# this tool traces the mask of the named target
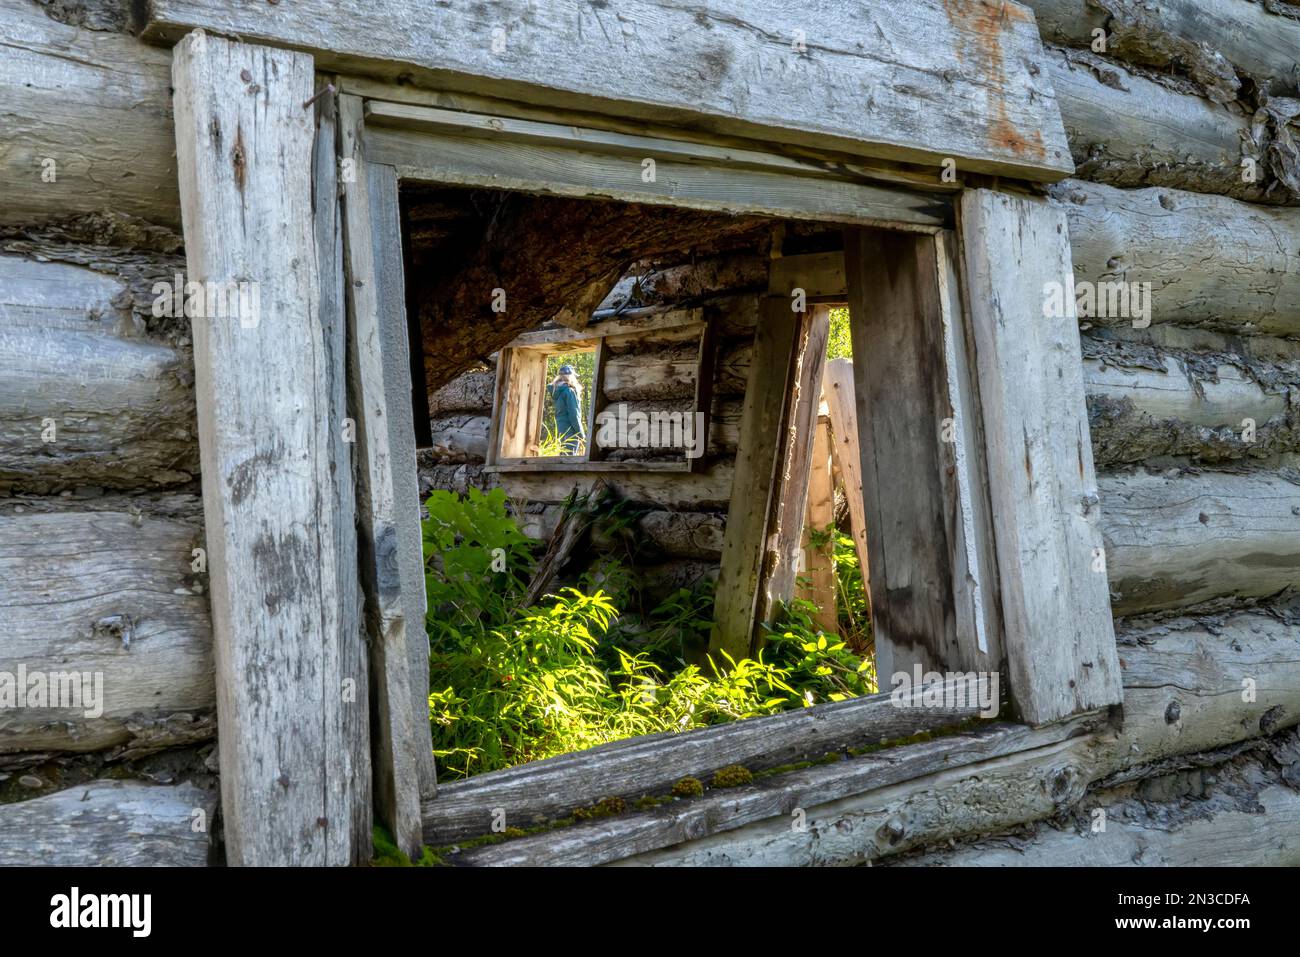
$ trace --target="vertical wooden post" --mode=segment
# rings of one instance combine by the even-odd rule
[[[812,601],[820,609],[814,621],[822,630],[833,635],[837,632],[837,583],[834,565],[834,537],[817,546],[812,540],[814,534],[822,536],[834,522],[834,486],[832,473],[830,425],[829,415],[818,415],[808,474],[806,517],[802,542],[807,586],[798,590],[799,597]]]
[[[943,318],[935,243],[933,236],[851,228],[845,231],[845,259],[851,318],[854,385],[866,509],[872,615],[878,672],[884,688],[894,673],[910,671],[917,663],[927,671],[955,663],[961,640],[955,611],[953,565],[954,543],[946,516],[944,420],[950,418],[943,351]]]
[[[1084,394],[1078,324],[1069,292],[1063,292],[1058,314],[1047,310],[1049,283],[1066,289],[1073,269],[1065,214],[1046,203],[985,190],[967,190],[961,198],[960,221],[984,428],[1012,699],[1024,719],[1038,724],[1121,701],[1122,691],[1099,522],[1100,514]]]
[[[828,406],[832,441],[832,461],[840,470],[850,517],[850,528],[865,587],[870,588],[869,553],[867,543],[867,524],[862,476],[862,460],[860,452],[852,359],[840,358],[828,362],[824,370],[823,391]]]
[[[365,591],[373,699],[371,740],[378,812],[402,850],[416,854],[421,843],[419,762],[423,759],[417,705],[413,702],[407,629],[409,609],[403,599],[403,540],[399,525],[402,507],[397,498],[388,409],[390,401],[385,377],[396,364],[385,356],[386,338],[381,321],[381,288],[377,277],[369,178],[359,140],[362,120],[361,103],[357,96],[340,96],[339,120],[340,156],[351,161],[352,177],[344,179],[344,243],[349,320],[348,350],[351,404],[355,414],[358,494],[359,570]]]
[[[774,559],[765,576],[759,620],[770,620],[779,603],[788,601],[794,594],[798,560],[801,551],[809,490],[809,477],[829,334],[829,307],[815,304],[802,316],[782,430],[781,459],[775,479],[776,511],[770,523],[769,533]]]
[[[724,651],[737,660],[750,653],[755,628],[757,603],[766,559],[770,509],[775,505],[773,487],[796,337],[800,323],[788,297],[765,297],[761,303],[741,421],[739,442],[716,593],[715,618],[708,649],[714,654]]]
[[[198,32],[183,38],[173,53],[177,155],[189,283],[212,283],[203,316],[193,316],[194,359],[215,652],[222,790],[227,858],[234,865],[346,864],[355,860],[356,792],[348,778],[363,767],[358,755],[342,755],[345,682],[353,678],[340,617],[339,590],[350,557],[339,554],[336,507],[333,405],[310,194],[315,112],[302,104],[313,95],[313,60],[309,55],[227,41]]]

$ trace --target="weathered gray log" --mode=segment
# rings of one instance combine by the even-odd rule
[[[0,491],[55,492],[81,485],[123,488],[176,485],[190,481],[199,472],[191,356],[188,352],[148,337],[135,321],[121,280],[74,265],[0,254]]]
[[[1119,615],[1187,606],[1219,597],[1263,597],[1300,585],[1300,483],[1273,472],[1162,474],[1140,470],[1130,475],[1107,475],[1099,483],[1107,563],[1113,611]]]
[[[430,415],[436,416],[453,412],[491,412],[496,375],[494,370],[472,370],[456,377],[430,394],[429,401]],[[437,363],[437,357],[426,356],[426,362]]]
[[[874,791],[859,786],[846,797],[818,804],[824,778],[844,773],[840,764],[771,778],[770,787],[783,789],[783,797],[770,798],[767,819],[728,832],[731,807],[719,808],[700,825],[685,833],[661,826],[668,840],[694,839],[619,862],[636,865],[814,865],[858,863],[957,838],[988,833],[1061,814],[1081,801],[1088,785],[1121,770],[1174,756],[1213,749],[1279,730],[1300,721],[1300,654],[1293,639],[1295,618],[1251,611],[1204,620],[1167,623],[1120,633],[1125,675],[1124,725],[1119,732],[1104,731],[1061,739],[1034,738],[964,764],[914,777]],[[688,806],[674,805],[642,815],[592,823],[506,843],[474,853],[476,864],[543,856],[578,845],[581,854],[611,860],[606,847],[651,815],[689,814]],[[907,762],[911,751],[941,746],[947,738],[880,753]],[[792,828],[791,812],[800,807],[805,810],[804,829]],[[1245,678],[1251,678],[1256,694],[1244,701]]]
[[[1294,783],[1300,775],[1300,755],[1292,733],[1283,736],[1291,746],[1277,745],[1278,758],[1291,762],[1280,767],[1271,756],[1255,751],[1221,764],[1176,771],[1129,785],[1090,792],[1064,822],[1041,822],[1011,834],[995,836],[971,844],[927,850],[895,862],[903,866],[1049,867],[1300,866],[1300,795]]]
[[[957,724],[979,714],[979,700],[989,697],[988,678],[971,675],[947,681],[945,691],[960,696],[961,706],[903,707],[887,693],[682,733],[665,732],[622,741],[482,775],[444,786],[436,798],[424,803],[425,842],[443,844],[491,831],[494,808],[505,808],[507,826],[529,827],[552,820],[606,797],[623,797],[630,801],[643,795],[660,796],[668,794],[677,780],[690,776],[706,782],[715,771],[738,763],[755,772],[824,757],[829,753],[910,737],[918,732]]]
[[[652,552],[660,552],[667,556],[696,559],[716,560],[720,557],[725,526],[725,515],[720,512],[670,511],[654,509],[646,512],[638,517],[633,527],[638,545]],[[565,510],[562,505],[548,505],[541,511],[520,516],[522,530],[530,537],[544,541],[550,540]]]
[[[1053,179],[1071,168],[1051,91],[1040,67],[1041,47],[1033,19],[1021,6],[956,5],[935,0],[886,0],[873,6],[869,25],[848,8],[823,4],[805,35],[797,33],[780,7],[716,0],[695,11],[664,0],[624,1],[615,12],[583,4],[557,4],[519,13],[389,2],[364,4],[314,0],[283,8],[260,6],[217,7],[194,0],[152,0],[146,35],[174,40],[192,28],[311,50],[323,66],[386,75],[409,72],[415,79],[438,76],[441,86],[553,105],[570,105],[651,119],[678,119],[691,114],[694,124],[777,142],[824,146],[935,165],[944,157],[955,157],[963,168]],[[508,64],[494,49],[494,32],[506,45]],[[634,35],[640,55],[625,56],[625,43]],[[872,110],[862,111],[863,90],[871,90]],[[880,44],[864,42],[874,31],[884,38]],[[604,68],[613,59],[623,64],[618,72]]]
[[[169,787],[128,780],[101,780],[16,803],[0,804],[0,866],[116,867],[163,866],[208,866],[213,822],[218,794],[187,782]]]
[[[1300,365],[1248,358],[1228,353],[1169,352],[1145,346],[1135,347],[1084,336],[1084,376],[1094,457],[1099,466],[1132,463],[1159,456],[1188,456],[1197,461],[1212,462],[1300,450]]]
[[[1211,327],[1235,334],[1300,335],[1300,245],[1293,240],[1300,231],[1300,210],[1252,205],[1226,197],[1160,188],[1125,190],[1072,179],[1052,188],[1054,197],[1068,215],[1076,282],[1150,284],[1149,319],[1135,314],[1081,317],[1081,322],[1104,326],[1170,322]]]
[[[1204,86],[1209,94],[1221,103],[1234,98],[1241,84],[1236,73],[1248,75],[1269,92],[1294,95],[1296,88],[1296,50],[1300,48],[1300,22],[1272,14],[1263,5],[1237,0],[1024,0],[1035,13],[1044,39],[1088,47],[1094,42],[1094,29],[1107,30],[1107,54],[1160,68],[1176,68]]]
[[[604,393],[609,402],[644,400],[663,400],[693,396],[696,365],[698,361],[698,347],[694,344],[647,353],[632,351],[610,357],[605,367]],[[743,395],[746,391],[752,347],[749,339],[721,344],[715,362],[714,394],[719,395]]]
[[[1282,162],[1275,171],[1272,156],[1266,149],[1266,127],[1257,128],[1238,106],[1213,103],[1198,95],[1174,89],[1089,52],[1048,49],[1047,60],[1076,167],[1076,176],[1120,187],[1166,186],[1202,192],[1220,193],[1244,199],[1286,201],[1296,196],[1286,185],[1293,171]],[[1247,182],[1242,159],[1251,159],[1257,167]]]
[[[31,674],[74,672],[101,677],[99,707],[0,708],[0,754],[41,751],[88,751],[111,748],[128,755],[212,737],[215,729],[215,696],[206,575],[201,574],[202,518],[198,498],[188,495],[149,499],[98,499],[91,511],[84,505],[36,501],[40,511],[18,499],[7,504],[0,515],[0,613],[5,623],[0,632],[0,673],[15,675],[21,665]]]
[[[0,143],[4,144],[4,159],[0,166],[0,223],[37,223],[100,210],[117,210],[160,223],[177,224],[180,218],[170,91],[170,55],[127,35],[91,31],[56,21],[30,0],[0,0]]]
[[[730,501],[735,467],[731,459],[711,462],[706,471],[695,473],[667,471],[661,472],[587,472],[499,473],[497,480],[511,499],[527,502],[557,503],[564,501],[575,488],[581,493],[598,480],[604,480],[616,494],[632,502],[650,504],[669,509],[687,509],[726,508]]]

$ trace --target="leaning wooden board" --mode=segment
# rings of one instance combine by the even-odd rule
[[[402,73],[430,85],[539,103],[691,125],[775,142],[836,149],[935,166],[952,157],[961,169],[1053,181],[1073,169],[1033,14],[1017,3],[1000,0],[877,0],[865,10],[833,0],[813,0],[793,15],[787,6],[767,0],[712,0],[692,6],[673,0],[622,0],[616,5],[564,0],[538,4],[512,0],[492,5],[433,4],[412,0],[301,0],[292,4],[212,4],[203,0],[151,0],[144,23],[146,39],[175,40],[193,28],[311,51],[323,67],[392,78]]]

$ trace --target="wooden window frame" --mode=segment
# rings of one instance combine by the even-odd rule
[[[950,583],[955,593],[957,624],[945,633],[960,647],[946,648],[936,637],[923,661],[949,666],[961,680],[986,681],[990,674],[1014,676],[1010,695],[1030,723],[1060,723],[1118,700],[1118,681],[1087,700],[1060,687],[1043,692],[1034,676],[1035,657],[1049,647],[1042,635],[1004,635],[1000,574],[1024,577],[1005,543],[996,541],[985,460],[985,432],[969,303],[963,299],[962,236],[958,202],[977,192],[923,192],[899,186],[887,173],[874,181],[858,167],[852,175],[828,174],[826,166],[748,150],[723,191],[708,174],[728,161],[704,144],[690,163],[693,142],[685,138],[672,141],[684,180],[659,185],[628,176],[628,155],[653,154],[653,145],[632,135],[562,126],[513,114],[479,115],[375,98],[375,84],[338,78],[346,115],[365,117],[356,134],[368,166],[395,184],[402,181],[499,187],[749,213],[845,224],[847,252],[776,261],[761,335],[770,338],[773,386],[749,389],[722,562],[724,578],[734,552],[751,565],[734,572],[735,592],[750,603],[734,613],[749,629],[773,604],[764,556],[779,527],[782,456],[798,458],[797,448],[766,433],[788,428],[795,411],[790,392],[808,336],[807,315],[791,317],[781,284],[798,282],[811,302],[848,301],[854,314],[855,353],[870,357],[873,344],[859,328],[874,311],[920,315],[928,331],[910,347],[934,349],[942,385],[915,382],[933,416],[946,409],[955,419],[957,438],[931,459],[947,477],[939,483],[952,507],[946,517]],[[532,824],[613,794],[633,796],[672,784],[667,777],[683,771],[673,754],[690,754],[696,773],[704,739],[731,740],[727,760],[760,769],[777,754],[815,757],[829,741],[877,742],[891,735],[881,717],[889,692],[866,699],[813,709],[818,719],[795,713],[651,739],[634,739],[444,786],[424,799],[425,840],[444,844],[486,830],[485,806],[506,807],[510,819]],[[861,393],[869,361],[855,364],[864,473],[898,450],[877,447],[884,433],[870,437],[871,401]],[[491,459],[499,447],[498,413],[495,407],[488,462],[495,469],[599,471],[600,461],[537,464]],[[621,785],[600,769],[652,753],[656,774],[628,777]],[[911,732],[949,725],[972,716],[922,709],[904,719]],[[1056,649],[1050,680],[1075,686],[1069,653]],[[891,582],[884,562],[872,575],[889,588],[906,587],[906,568]],[[567,343],[603,341],[583,331],[557,335]],[[532,333],[511,346],[541,345],[549,333]],[[509,365],[509,346],[498,370],[498,397]],[[744,177],[758,166],[764,174],[762,188]],[[1054,692],[1054,706],[1025,708]],[[789,735],[787,750],[772,749],[771,740]],[[398,245],[402,237],[394,230],[380,241]],[[1020,504],[1006,499],[1003,506],[1014,517]],[[885,554],[879,531],[871,551]],[[672,843],[671,827],[655,840]],[[880,272],[877,260],[890,260],[889,272]],[[911,284],[890,291],[893,280]],[[773,177],[786,187],[772,192]]]
[[[630,342],[648,333],[677,329],[695,337],[697,346],[691,415],[702,413],[703,431],[697,438],[700,448],[707,450],[710,430],[713,376],[716,348],[713,326],[700,309],[647,310],[595,322],[585,331],[566,328],[539,330],[523,334],[499,351],[485,467],[491,472],[689,472],[701,469],[704,455],[672,462],[607,460],[604,456],[610,450],[596,443],[599,416],[605,411],[604,380],[609,341]],[[511,405],[519,385],[511,382],[519,353],[540,353],[542,357],[576,350],[596,352],[586,425],[587,439],[585,451],[574,456],[502,456]],[[531,434],[535,423],[525,423],[525,431]]]

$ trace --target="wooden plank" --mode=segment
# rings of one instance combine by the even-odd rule
[[[772,261],[769,274],[769,293],[775,295],[790,295],[795,287],[804,289],[807,302],[842,303],[847,301],[847,284],[845,275],[844,256],[842,251],[780,256]]]
[[[208,739],[214,735],[216,707],[211,626],[203,577],[192,572],[193,550],[203,544],[201,502],[193,494],[155,498],[99,498],[88,504],[52,499],[44,510],[10,499],[0,517],[0,665],[0,673],[16,676],[23,665],[31,675],[74,672],[102,676],[98,704],[81,708],[0,707],[0,754],[49,751],[85,752],[111,748],[126,754]]]
[[[862,574],[864,587],[870,592],[870,572],[866,509],[855,395],[853,364],[851,359],[841,358],[828,361],[824,370],[823,393],[827,401],[832,437],[832,458],[836,468],[840,473],[850,516],[850,530]]]
[[[829,306],[814,306],[802,315],[782,433],[782,445],[774,490],[775,511],[768,538],[775,558],[765,569],[759,605],[759,621],[770,621],[779,603],[787,602],[794,596],[799,558],[802,551],[809,486],[809,474],[816,432],[829,329]]]
[[[115,867],[202,867],[210,864],[212,827],[217,804],[217,792],[202,789],[187,782],[168,787],[127,780],[100,780],[16,803],[0,804],[0,866]]]
[[[594,321],[582,330],[567,328],[542,329],[522,334],[509,343],[508,347],[535,346],[585,341],[593,338],[614,335],[634,335],[640,333],[686,328],[703,323],[703,309],[699,307],[646,311],[638,315],[631,313]]]
[[[114,305],[130,294],[122,280],[70,264],[0,254],[0,454],[0,492],[16,490],[50,494],[84,485],[114,488],[166,487],[189,483],[199,472],[190,354],[187,350],[141,335],[127,309]]]
[[[540,432],[545,407],[547,355],[544,350],[530,348],[502,350],[502,360],[505,365],[504,394],[497,400],[501,413],[500,440],[497,461],[504,465],[504,460],[538,456]]]
[[[699,335],[697,359],[694,378],[694,401],[691,409],[692,423],[699,423],[698,432],[694,436],[694,449],[697,454],[695,458],[688,458],[689,469],[694,472],[702,472],[706,467],[706,458],[713,428],[713,412],[717,355],[717,320],[712,317],[704,323]],[[687,455],[685,448],[682,454]]]
[[[623,157],[583,148],[492,141],[476,137],[418,133],[380,128],[367,131],[368,146],[377,160],[397,166],[404,179],[534,192],[582,198],[600,197],[619,201],[741,215],[754,214],[847,223],[896,223],[920,230],[952,225],[952,205],[938,193],[914,192],[838,179],[819,179],[744,168],[719,170],[697,164],[655,158],[654,179],[643,179],[642,166]]]
[[[950,416],[943,349],[943,304],[940,298],[937,255],[932,237],[851,229],[845,233],[845,256],[850,298],[855,408],[859,439],[870,568],[870,596],[877,669],[883,685],[893,674],[910,672],[915,664],[927,671],[957,665],[949,649],[959,645],[954,592],[955,543],[949,521],[950,495],[943,472],[950,454],[943,440],[943,420]]]
[[[327,759],[328,738],[321,717],[326,698],[339,696],[344,675],[327,672],[326,642],[334,640],[340,626],[333,510],[321,504],[333,502],[329,399],[311,199],[313,116],[302,104],[313,94],[312,57],[195,34],[178,44],[173,62],[177,151],[189,278],[197,282],[257,284],[235,315],[196,317],[192,323],[208,562],[216,660],[223,817],[228,858],[237,865],[349,863],[354,858],[350,813],[327,803],[344,765]],[[241,75],[260,77],[262,89],[253,97]]]
[[[945,661],[951,668],[1004,671],[1005,664],[999,601],[993,525],[979,396],[979,384],[974,372],[974,334],[962,299],[958,268],[959,249],[956,234],[946,232],[936,235],[935,252],[937,259],[948,416],[940,422],[941,454],[940,475],[944,498],[946,528],[954,547],[952,562],[954,603],[957,623],[957,643],[949,648]]]
[[[778,824],[791,831],[799,809],[809,814],[819,806],[906,783],[944,769],[958,769],[1060,740],[1065,730],[1036,731],[1020,726],[996,723],[981,728],[816,767],[790,771],[739,788],[711,790],[700,797],[621,817],[568,827],[452,855],[450,863],[471,866],[591,866],[616,863],[639,864],[638,856],[662,857],[691,856],[696,864],[705,863],[702,845],[722,842],[726,833],[765,822]]]
[[[969,310],[977,348],[977,366],[989,474],[996,477],[990,487],[1012,700],[1025,720],[1038,724],[1122,700],[1099,524],[1100,514],[1084,400],[1078,326],[1072,308],[1060,316],[1045,315],[1045,289],[1072,272],[1065,215],[1045,203],[977,189],[962,195],[962,228]]]
[[[837,581],[834,562],[834,510],[835,506],[831,459],[832,440],[828,415],[821,415],[817,421],[809,471],[806,516],[801,544],[804,561],[802,576],[807,583],[797,590],[798,597],[813,602],[818,610],[813,621],[830,636],[838,633],[837,600]],[[812,537],[826,535],[829,528],[829,536],[823,544],[815,545]]]
[[[404,279],[397,178],[393,168],[368,162],[364,168],[367,176],[381,333],[383,337],[384,384],[387,391],[388,456],[393,479],[394,504],[400,549],[399,560],[405,616],[413,721],[421,794],[431,793],[436,784],[428,706],[429,684],[429,644],[425,628],[426,600],[414,415],[412,404],[412,367],[405,306],[407,296]]]
[[[341,763],[344,773],[329,782],[335,790],[328,798],[330,805],[347,809],[352,822],[352,865],[363,865],[372,857],[373,812],[368,653],[362,623],[362,599],[357,561],[356,498],[350,437],[345,434],[344,423],[348,415],[347,325],[342,213],[339,198],[337,139],[337,99],[326,95],[317,101],[312,173],[313,216],[320,285],[320,310],[328,391],[331,463],[337,480],[332,483],[337,578],[334,586],[338,597],[339,622],[336,640],[325,639],[326,672],[340,674],[344,683],[338,694],[327,696],[324,707],[327,759]]]
[[[570,471],[549,470],[521,475],[508,472],[499,474],[499,483],[512,499],[527,502],[561,502],[576,488],[581,493],[601,480],[629,501],[671,509],[726,508],[731,498],[736,465],[726,460],[714,460],[702,473],[684,472],[679,465],[670,470],[652,471],[640,468],[627,472],[612,472],[594,469]]]
[[[991,689],[988,677],[962,676],[935,686],[930,692],[947,703],[941,706],[921,705],[919,699],[901,704],[887,693],[679,733],[669,732],[642,736],[445,784],[437,798],[424,804],[426,842],[439,845],[489,832],[494,808],[504,808],[507,825],[525,827],[547,822],[612,795],[632,799],[645,795],[667,795],[676,781],[689,775],[706,782],[716,770],[739,763],[754,772],[824,757],[830,753],[905,738],[918,732],[957,724],[979,713],[981,696],[987,703]]]
[[[605,382],[609,353],[608,340],[602,338],[597,347],[591,384],[589,416],[587,424],[587,453],[585,457],[589,462],[599,462],[605,458],[607,450],[597,442],[599,417],[608,403],[605,393]]]
[[[873,7],[869,24],[845,7],[822,3],[808,20],[808,34],[795,33],[784,8],[732,0],[710,0],[705,8],[691,10],[669,0],[625,0],[615,12],[568,0],[527,12],[527,27],[510,13],[487,8],[431,7],[392,0],[368,3],[304,0],[289,7],[249,5],[215,7],[197,0],[152,0],[143,28],[150,38],[174,39],[192,28],[310,50],[330,69],[392,77],[402,72],[427,85],[565,107],[679,122],[765,140],[806,144],[934,166],[952,156],[962,169],[1051,180],[1072,170],[1055,101],[1040,62],[1042,52],[1033,15],[1016,3],[957,5],[936,0],[882,0]],[[866,90],[872,109],[861,109]]]
[[[353,161],[354,179],[343,181],[344,247],[348,301],[348,362],[351,402],[356,429],[359,566],[366,599],[366,625],[369,638],[372,699],[371,743],[377,813],[404,852],[416,854],[420,843],[418,809],[420,794],[420,733],[414,725],[416,713],[411,700],[407,612],[402,571],[401,509],[396,499],[388,423],[385,348],[380,289],[377,277],[369,176],[360,146],[361,103],[352,96],[339,97],[339,156]]]
[[[756,631],[759,595],[768,554],[767,535],[779,492],[774,486],[783,420],[786,414],[788,386],[800,322],[788,297],[767,297],[763,302],[754,342],[729,507],[715,603],[714,621],[708,651],[717,657],[722,651],[737,660],[750,654]]]

